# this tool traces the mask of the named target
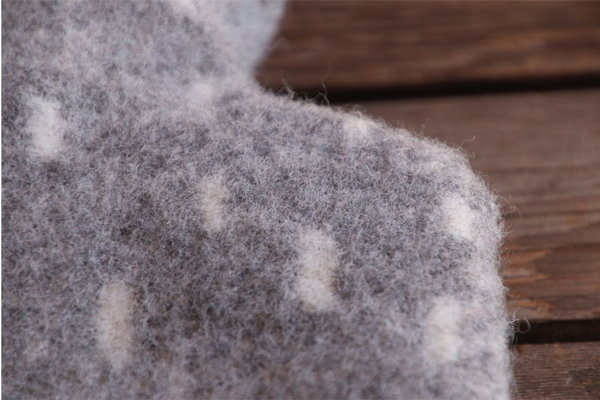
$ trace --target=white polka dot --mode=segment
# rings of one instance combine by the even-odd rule
[[[473,240],[472,226],[475,218],[475,212],[471,209],[463,198],[458,195],[452,195],[442,200],[442,209],[446,217],[446,223],[448,232],[453,236],[459,239]]]
[[[299,246],[300,250],[300,262],[301,268],[300,275],[297,282],[296,291],[300,298],[307,306],[315,311],[326,311],[333,307],[335,300],[332,288],[333,282],[333,275],[337,265],[337,257],[335,243],[328,235],[316,230],[309,230],[301,235]]]
[[[216,79],[208,77],[204,77],[201,79],[199,79],[191,84],[189,94],[189,99],[192,105],[203,105],[210,102],[214,100],[215,96],[221,93],[222,85],[219,85]]]
[[[344,122],[344,131],[346,135],[349,146],[356,146],[368,144],[373,140],[371,133],[375,126],[374,122],[368,119],[366,119],[360,116],[347,116]]]
[[[46,356],[48,352],[48,346],[46,341],[40,341],[34,340],[29,343],[27,348],[24,353],[25,359],[29,362],[35,362],[40,357]]]
[[[130,357],[131,337],[131,332],[132,328],[131,317],[133,310],[133,302],[131,294],[125,285],[119,283],[106,285],[100,292],[98,321],[97,325],[98,329],[98,343],[105,356],[115,368],[121,369]]]
[[[193,0],[169,0],[169,2],[174,9],[183,13],[190,14],[190,13],[196,15],[197,11],[196,5],[195,5]]]
[[[66,128],[66,122],[60,115],[60,103],[39,97],[32,97],[27,101],[32,113],[27,122],[26,129],[32,136],[32,146],[31,151],[33,155],[45,158],[52,158],[58,155],[64,147],[63,139],[63,135]]]
[[[215,233],[220,231],[225,227],[226,221],[226,212],[223,203],[229,196],[229,192],[222,182],[222,178],[217,176],[213,176],[202,179],[199,186],[200,198],[200,209],[205,227],[209,233]]]
[[[186,395],[185,388],[189,387],[193,387],[193,383],[190,378],[182,369],[177,367],[172,367],[169,373],[168,380],[168,399],[173,400],[185,399],[189,397]]]
[[[463,310],[461,304],[451,297],[442,297],[435,299],[433,308],[429,313],[426,319],[426,331],[428,342],[428,352],[441,362],[448,362],[457,360],[460,354],[460,348],[462,345],[462,340],[460,336],[460,330],[463,314]]]

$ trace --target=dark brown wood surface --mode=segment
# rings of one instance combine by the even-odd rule
[[[595,400],[600,399],[600,342],[575,343],[539,345],[522,345],[513,347],[515,381],[516,385],[513,396],[513,400]]]
[[[556,79],[579,77],[600,76],[600,2],[547,1],[291,1],[288,5],[276,40],[256,76],[267,87],[278,89],[287,84],[297,91],[323,90],[324,84],[329,91],[371,88],[388,88],[430,84],[490,81]]]
[[[361,103],[357,108],[388,122],[465,149],[475,170],[480,171],[504,204],[507,232],[504,259],[504,280],[509,289],[508,306],[517,318],[537,322],[555,320],[600,319],[600,89],[538,93],[491,95]]]

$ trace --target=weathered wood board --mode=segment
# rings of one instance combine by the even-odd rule
[[[510,1],[290,1],[271,50],[258,70],[257,77],[264,86],[277,89],[287,84],[297,91],[323,90],[324,85],[330,91],[371,88],[388,88],[449,83],[517,80],[526,81],[575,77],[600,77],[600,2]]]
[[[506,239],[503,267],[505,284],[509,287],[508,305],[518,318],[535,321],[600,319],[600,89],[538,93],[471,96],[398,101],[364,102],[355,108],[391,123],[464,148],[471,157],[472,166],[482,174],[503,201],[508,235]]]
[[[596,400],[600,398],[600,342],[583,342],[577,343],[538,345],[522,345],[512,347],[512,354],[514,358],[515,387],[513,396],[513,400]]]

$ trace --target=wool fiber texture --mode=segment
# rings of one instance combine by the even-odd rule
[[[2,2],[2,392],[7,399],[509,399],[510,373],[503,285],[498,273],[502,226],[496,200],[459,151],[365,117],[265,92],[252,79],[252,70],[276,26],[283,4],[269,1],[129,1],[4,1]]]

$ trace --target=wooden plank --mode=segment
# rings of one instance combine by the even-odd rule
[[[392,123],[454,145],[462,145],[471,158],[472,167],[481,172],[494,190],[504,199],[507,231],[503,268],[505,284],[509,287],[508,305],[517,318],[537,322],[556,320],[584,320],[600,318],[600,89],[541,93],[493,95],[360,103],[359,109]]]
[[[267,87],[278,89],[286,83],[297,91],[323,90],[324,84],[330,93],[351,89],[406,87],[420,85],[490,81],[556,79],[583,75],[600,77],[600,2],[515,1],[510,2],[436,1],[290,1],[270,53],[264,60],[257,73],[258,80]]]
[[[514,369],[516,386],[513,396],[515,400],[594,400],[600,399],[600,342],[583,342],[579,343],[536,345],[521,345],[512,347],[512,352],[514,359]]]

